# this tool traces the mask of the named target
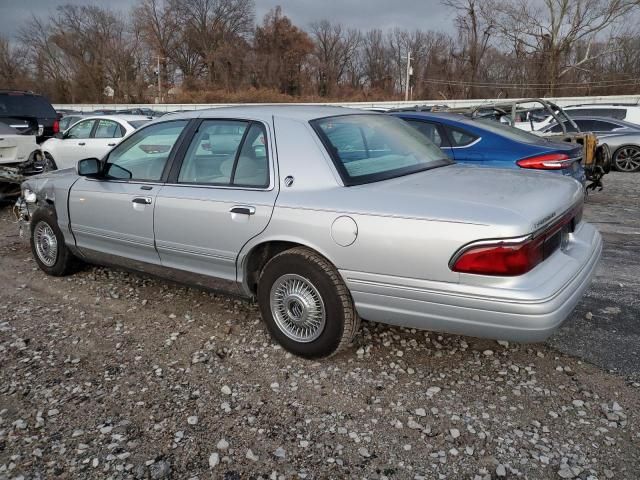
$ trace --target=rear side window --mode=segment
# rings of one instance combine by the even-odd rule
[[[445,141],[440,134],[438,126],[433,123],[419,120],[405,119],[410,125],[422,134],[437,146],[439,147],[448,146],[448,142]]]
[[[444,128],[446,129],[450,137],[452,147],[462,147],[467,146],[474,142],[478,137],[466,131],[453,127],[445,126]]]
[[[262,124],[255,122],[228,120],[204,120],[201,124],[193,138],[185,155],[178,177],[178,182],[183,183],[227,186],[264,187],[268,186],[268,160],[266,144],[266,131]]]
[[[16,94],[9,93],[0,95],[0,116],[27,116],[41,118],[56,118],[56,113],[51,104],[43,97],[35,95],[29,95],[16,93]]]
[[[118,138],[122,136],[120,126],[118,123],[110,120],[98,120],[94,138]]]
[[[565,109],[565,113],[570,117],[577,116],[593,116],[608,117],[620,120],[624,120],[626,117],[626,109],[622,108],[582,108],[578,109]]]

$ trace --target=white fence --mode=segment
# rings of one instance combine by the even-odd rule
[[[468,100],[427,100],[399,101],[363,102],[292,103],[292,105],[331,105],[355,108],[395,108],[404,106],[427,105],[441,105],[445,104],[451,107],[463,107],[487,103],[511,101],[517,99],[472,99]],[[90,111],[102,109],[150,108],[159,111],[194,110],[239,105],[239,104],[129,104],[96,103],[92,104],[54,104],[55,109],[68,109],[80,111]],[[613,103],[640,104],[640,95],[624,95],[618,96],[576,97],[559,97],[546,99],[562,106],[581,104],[608,104]],[[264,104],[241,104],[243,105],[266,105]]]

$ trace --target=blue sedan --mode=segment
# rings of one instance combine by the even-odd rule
[[[457,162],[471,164],[484,167],[505,168],[520,168],[544,170],[570,176],[584,184],[587,180],[581,163],[582,155],[582,146],[574,143],[554,142],[527,132],[487,119],[471,119],[460,114],[423,112],[397,112],[390,114],[405,120],[443,150],[449,157]]]

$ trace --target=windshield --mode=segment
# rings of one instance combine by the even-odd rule
[[[533,144],[544,144],[549,143],[544,138],[520,129],[499,123],[492,120],[481,118],[477,118],[473,120],[478,123],[482,124],[482,128],[498,135],[503,136],[515,141]]]
[[[56,118],[56,113],[52,106],[41,96],[17,93],[11,93],[0,95],[0,116],[24,116],[40,118]]]
[[[355,114],[323,118],[312,121],[312,125],[330,154],[346,185],[355,185],[388,179],[452,163],[440,149],[421,134],[400,119],[383,115]]]
[[[134,121],[128,121],[129,124],[135,129],[137,129],[149,122],[151,120],[136,120]]]

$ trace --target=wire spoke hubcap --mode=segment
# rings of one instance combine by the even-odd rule
[[[270,292],[270,306],[273,317],[280,330],[289,338],[295,341],[303,343],[311,342],[319,337],[322,333],[326,324],[326,315],[324,303],[318,290],[307,278],[294,274],[285,274],[275,281]]]
[[[628,147],[623,149],[617,154],[616,159],[616,165],[620,170],[625,171],[634,171],[640,167],[640,149],[632,147]]]
[[[58,243],[55,234],[50,226],[46,223],[41,221],[36,226],[34,230],[34,241],[36,252],[39,258],[46,266],[51,267],[54,265],[57,259],[58,247]]]

